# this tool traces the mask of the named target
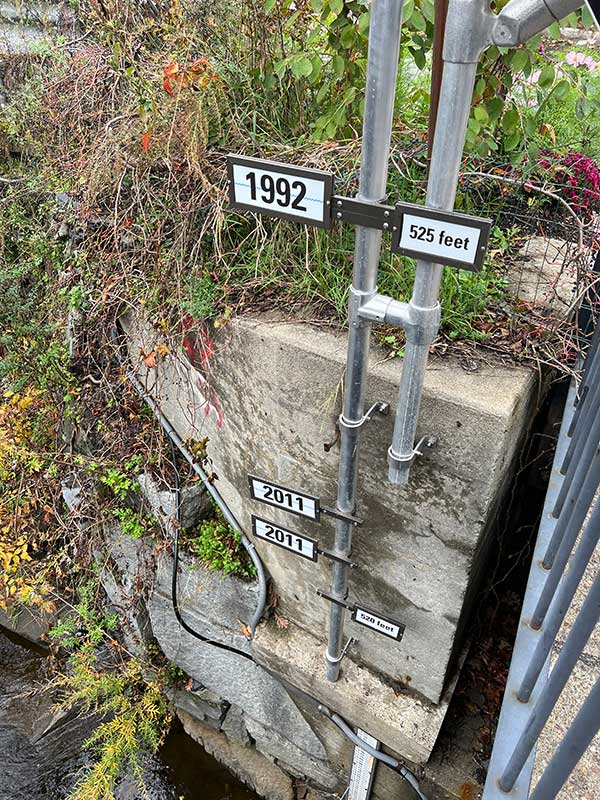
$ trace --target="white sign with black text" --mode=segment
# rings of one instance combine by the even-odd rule
[[[318,555],[317,545],[319,544],[313,539],[289,530],[274,523],[252,515],[252,525],[254,535],[266,541],[312,561],[317,561]]]
[[[321,227],[329,227],[331,223],[331,197],[333,193],[333,176],[329,173],[266,160],[248,158],[230,154],[227,158],[228,166],[230,206],[242,210],[252,210],[269,215]]]
[[[396,209],[400,219],[392,241],[392,249],[413,257],[430,260],[446,265],[462,267],[471,271],[479,271],[482,267],[486,251],[491,221],[452,212],[440,212],[433,209],[405,204],[397,204]]]
[[[253,476],[249,476],[250,489],[252,498],[269,505],[282,509],[291,513],[317,521],[320,519],[320,508],[318,498],[293,490],[266,480],[260,479]]]
[[[352,619],[356,622],[377,632],[397,641],[401,640],[405,630],[405,626],[401,623],[381,615],[368,609],[357,606],[353,609]]]

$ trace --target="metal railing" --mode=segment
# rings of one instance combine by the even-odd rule
[[[600,323],[596,329],[585,360],[579,385],[572,384],[568,396],[526,592],[487,778],[482,800],[553,800],[600,728],[600,677],[596,682],[535,786],[530,787],[537,742],[600,617],[600,574],[597,574],[550,673],[549,664],[553,644],[600,538],[600,502],[595,500],[600,482]]]

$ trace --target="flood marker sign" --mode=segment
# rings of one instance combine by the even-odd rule
[[[392,233],[392,250],[411,257],[476,272],[481,271],[485,258],[491,225],[491,220],[399,202],[395,207],[334,195],[334,177],[331,173],[268,160],[228,154],[227,161],[230,206],[235,209],[253,212],[317,227],[331,228],[333,218],[359,225],[378,228]],[[332,213],[335,204],[336,214]]]
[[[267,520],[252,515],[252,526],[254,535],[266,541],[312,561],[316,562],[318,557],[318,544],[315,540],[287,529]]]
[[[241,210],[249,210],[289,220],[326,228],[331,227],[331,198],[333,194],[333,175],[324,171],[304,168],[267,160],[250,158],[229,154],[227,158],[229,185],[229,197],[231,207]]]
[[[405,626],[401,623],[389,618],[384,617],[380,614],[372,611],[363,607],[355,606],[351,618],[356,622],[397,641],[401,640],[405,630]]]
[[[320,514],[319,499],[314,497],[250,475],[249,480],[251,497],[266,504],[315,521],[320,521]]]
[[[489,236],[491,220],[468,216],[451,212],[444,212],[412,204],[397,204],[396,209],[398,222],[392,238],[392,250],[416,258],[436,261],[444,265],[452,266],[474,271],[480,271],[484,262]]]

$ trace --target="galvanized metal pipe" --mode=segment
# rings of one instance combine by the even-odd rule
[[[511,792],[556,703],[584,648],[600,617],[600,572],[596,578],[565,642],[547,683],[530,715],[528,722],[498,782],[499,788],[506,793]]]
[[[561,473],[568,476],[577,465],[583,448],[585,444],[589,426],[594,417],[600,398],[600,358],[593,364],[590,370],[589,379],[584,388],[585,392],[582,396],[582,404],[575,409],[578,417],[576,424],[570,432],[571,441],[561,467]],[[558,518],[561,506],[558,501],[553,515]]]
[[[569,487],[562,511],[547,549],[542,563],[545,569],[552,570],[556,560],[561,562],[561,573],[567,563],[565,559],[569,554],[593,500],[600,478],[600,455],[598,446],[600,435],[600,406],[596,411],[594,423],[588,430],[587,441],[581,457],[581,468],[576,470]]]
[[[600,482],[600,456],[597,455],[589,475],[584,483],[581,494],[576,500],[573,512],[568,518],[566,523],[562,528],[562,533],[556,553],[551,563],[551,569],[547,576],[544,586],[529,623],[534,630],[538,630],[542,627],[547,612],[556,592],[557,588],[565,569],[573,547],[592,501]],[[553,546],[553,540],[550,541],[548,552]],[[566,516],[557,523],[557,528],[563,521]],[[541,566],[545,566],[546,555]]]
[[[373,0],[371,5],[365,104],[359,190],[358,198],[366,202],[378,203],[385,199],[398,65],[402,16],[402,0]],[[358,227],[356,231],[353,283],[350,289],[349,312],[349,336],[344,403],[340,431],[340,460],[336,509],[348,515],[355,511],[361,428],[351,426],[359,424],[364,415],[371,322],[359,317],[358,311],[361,304],[375,294],[382,237],[382,231]],[[334,683],[339,677],[345,608],[331,603],[327,657],[327,678]],[[336,523],[335,554],[348,558],[351,551],[352,523],[339,519]],[[346,600],[348,588],[348,565],[334,561],[331,590],[332,597]]]
[[[461,160],[465,140],[477,66],[476,62],[470,63],[457,63],[445,62],[441,90],[441,102],[439,107],[426,201],[427,206],[442,210],[452,210],[454,206]],[[399,392],[398,404],[392,442],[389,453],[389,481],[395,485],[403,485],[407,483],[414,454],[414,446],[426,366],[432,337],[423,337],[417,329],[414,335],[408,334]],[[429,261],[417,261],[415,281],[410,305],[419,310],[424,309],[433,312],[438,306],[438,298],[443,266]],[[453,9],[451,3],[448,18],[450,24]]]
[[[542,636],[537,645],[517,694],[518,699],[522,702],[528,702],[550,652],[553,644],[589,562],[600,539],[600,503],[597,502],[567,572],[553,601],[545,621]]]
[[[548,800],[552,798],[556,798],[560,790],[597,733],[600,729],[600,679],[599,677],[576,717],[551,759],[530,796],[530,800]]]

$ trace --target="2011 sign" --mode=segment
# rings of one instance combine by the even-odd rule
[[[318,558],[318,545],[317,541],[283,527],[264,519],[252,515],[252,525],[254,535],[266,541],[312,561],[316,562]]]
[[[331,198],[333,194],[333,175],[323,171],[304,168],[267,160],[248,158],[230,154],[227,158],[229,185],[229,197],[231,207],[242,210],[256,211],[272,216],[326,228],[331,226]]]
[[[320,521],[320,508],[319,499],[317,498],[253,476],[248,476],[250,487],[251,497],[256,500],[306,518],[316,521]]]

